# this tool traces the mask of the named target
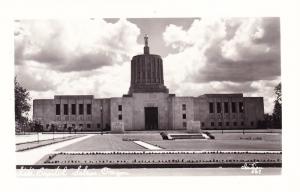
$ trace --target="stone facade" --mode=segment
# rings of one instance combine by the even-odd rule
[[[51,125],[55,125],[59,131],[67,131],[70,129],[75,129],[79,131],[103,131],[103,130],[115,132],[153,130],[187,130],[195,121],[203,129],[226,129],[257,128],[258,122],[263,120],[264,114],[264,106],[262,97],[243,97],[243,93],[231,94],[207,94],[196,97],[178,97],[174,94],[169,94],[169,91],[164,84],[163,75],[163,61],[159,55],[150,54],[147,36],[145,40],[144,54],[133,57],[131,63],[131,81],[128,95],[123,95],[123,97],[118,97],[98,99],[91,95],[57,95],[52,99],[35,99],[33,102],[33,119],[41,122],[45,130],[51,130]]]

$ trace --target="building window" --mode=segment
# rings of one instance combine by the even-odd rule
[[[64,104],[64,115],[68,115],[68,104]]]
[[[254,122],[252,120],[250,124],[252,125],[250,126],[254,126]]]
[[[97,126],[98,130],[99,129],[101,128],[101,124],[98,123]]]
[[[87,124],[87,128],[91,128],[91,124]]]
[[[84,105],[83,104],[79,104],[79,114],[82,115],[83,115],[84,109]]]
[[[236,113],[236,103],[233,102],[232,105],[232,113]]]
[[[186,114],[183,114],[182,117],[184,119],[186,119]]]
[[[71,106],[72,110],[71,108],[72,112],[72,115],[76,115],[76,104],[72,104],[72,108]]]
[[[185,111],[186,109],[186,104],[182,104],[182,110]]]
[[[237,126],[237,122],[233,122],[233,125],[236,126]]]
[[[79,124],[79,126],[82,130],[83,127],[83,124]]]
[[[75,128],[75,124],[72,124],[72,127]]]
[[[211,122],[211,127],[214,127],[214,122]]]
[[[243,102],[239,102],[239,112],[242,113],[244,112],[244,107]]]
[[[122,111],[122,105],[118,105],[118,111]]]
[[[242,120],[241,125],[242,126],[244,126],[244,122]]]
[[[209,111],[210,113],[214,113],[214,104],[215,103],[211,102],[209,104]]]
[[[64,129],[67,129],[67,124],[64,124]]]
[[[56,115],[60,115],[60,104],[56,104]]]
[[[205,123],[203,121],[201,124],[201,127],[204,127],[205,125]]]
[[[218,126],[222,126],[222,122],[218,122]]]
[[[228,102],[224,102],[224,113],[229,113],[229,107]]]
[[[217,113],[221,113],[221,109],[222,111],[221,107],[221,103],[219,102],[217,102]]]
[[[226,122],[226,126],[229,126],[231,124],[228,122]]]
[[[118,116],[118,120],[122,120],[122,115],[120,113]]]
[[[87,114],[90,115],[92,114],[91,105],[92,104],[87,104]]]
[[[187,126],[187,122],[183,122],[183,128],[186,128]]]

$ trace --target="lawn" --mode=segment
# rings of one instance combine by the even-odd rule
[[[275,133],[248,133],[244,134],[240,133],[214,133],[215,140],[194,139],[163,140],[162,140],[161,136],[157,133],[139,133],[135,134],[119,134],[97,135],[81,141],[62,148],[58,149],[58,151],[121,151],[144,150],[148,150],[134,143],[129,140],[140,140],[146,142],[150,144],[159,146],[165,150],[256,150],[260,151],[265,150],[281,150],[281,134]]]

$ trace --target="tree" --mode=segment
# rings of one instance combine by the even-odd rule
[[[274,107],[272,117],[273,115],[273,127],[276,128],[282,128],[282,106],[281,89],[281,83],[279,83],[275,88],[274,90],[276,95],[276,100],[274,102]]]
[[[17,80],[16,76],[14,80],[15,86],[15,119],[16,125],[22,125],[28,122],[28,118],[25,116],[23,115],[25,114],[30,110],[31,106],[29,102],[30,100],[29,91],[28,93],[27,89],[23,88]]]

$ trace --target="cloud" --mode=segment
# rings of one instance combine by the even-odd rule
[[[64,95],[89,94],[93,95],[97,98],[120,96],[128,91],[130,81],[129,77],[130,73],[130,67],[129,62],[132,56],[142,49],[142,45],[137,44],[137,38],[140,34],[140,30],[136,25],[131,23],[124,19],[120,19],[115,23],[108,23],[103,20],[79,20],[75,21],[53,20],[23,20],[15,22],[14,42],[15,46],[15,73],[19,82],[30,91],[30,95],[32,99],[50,99],[57,95]],[[32,108],[29,115],[32,116]]]
[[[209,19],[195,20],[189,29],[185,31],[179,26],[169,25],[166,29],[163,35],[166,45],[179,49],[179,53],[167,55],[165,64],[174,67],[181,65],[188,66],[193,66],[194,70],[184,75],[190,81],[199,82],[222,81],[229,81],[240,82],[262,80],[270,80],[275,78],[280,75],[280,30],[278,18],[242,18],[238,19]],[[191,58],[185,57],[192,54]],[[176,58],[177,62],[171,57]],[[168,61],[173,62],[169,64]]]
[[[120,19],[119,21],[113,24],[105,22],[104,20],[79,20],[75,21],[49,20],[44,21],[40,20],[27,20],[16,22],[15,37],[15,62],[17,66],[25,63],[23,62],[34,61],[43,64],[56,71],[68,72],[77,71],[85,71],[97,69],[105,66],[109,66],[117,64],[121,64],[124,60],[128,60],[140,47],[137,43],[137,38],[140,34],[140,30],[136,25],[131,23],[124,19]]]
[[[190,27],[185,30],[180,26],[173,25],[168,25],[162,35],[166,45],[178,51],[177,52],[164,57],[165,81],[171,91],[179,95],[190,95],[197,96],[208,93],[244,93],[245,96],[263,96],[265,101],[265,106],[266,112],[272,112],[274,96],[273,91],[276,84],[280,82],[280,23],[279,18],[225,18],[221,19],[217,18],[203,18],[194,21]]]

